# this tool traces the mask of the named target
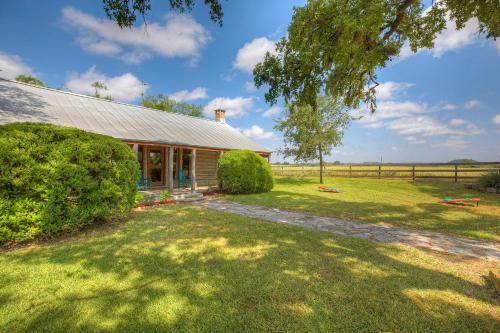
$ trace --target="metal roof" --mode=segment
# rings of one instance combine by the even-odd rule
[[[73,127],[91,132],[108,135],[126,141],[146,142],[187,146],[223,149],[246,149],[261,152],[269,152],[269,150],[247,138],[237,130],[226,124],[207,119],[182,115],[161,111],[124,103],[110,101],[48,88],[44,88],[9,80],[0,79],[0,124],[19,122],[29,122],[50,123],[55,125]]]

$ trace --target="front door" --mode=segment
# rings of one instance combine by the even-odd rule
[[[164,157],[164,148],[158,148],[150,147],[147,154],[148,160],[148,168],[147,166],[148,173],[148,177],[150,181],[152,186],[160,186],[164,185],[164,162],[165,164]]]

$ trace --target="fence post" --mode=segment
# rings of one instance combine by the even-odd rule
[[[284,176],[284,167],[282,164],[281,169],[281,176]]]
[[[302,165],[302,177],[304,177],[304,165]]]
[[[379,163],[378,170],[378,177],[380,180],[381,176],[381,166]]]
[[[458,166],[459,165],[455,164],[455,182],[459,181],[458,180]]]
[[[412,180],[415,181],[415,165],[413,165],[412,168]]]
[[[349,178],[352,178],[352,166],[353,165],[349,164]]]

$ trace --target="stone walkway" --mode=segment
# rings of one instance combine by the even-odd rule
[[[293,212],[258,206],[245,205],[221,200],[208,200],[197,203],[197,205],[219,211],[223,211],[254,218],[281,223],[299,226],[306,228],[329,232],[340,235],[366,239],[383,242],[392,242],[454,254],[470,256],[478,258],[500,261],[500,242],[490,242],[442,234],[423,230],[400,228],[392,225],[356,222],[329,217],[321,217],[298,212]]]

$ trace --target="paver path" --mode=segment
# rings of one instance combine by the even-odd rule
[[[197,205],[212,209],[264,220],[287,224],[334,233],[341,235],[383,242],[395,242],[417,247],[427,248],[433,250],[455,254],[472,256],[477,258],[495,260],[500,261],[500,243],[477,240],[416,229],[407,229],[385,224],[366,223],[343,220],[331,217],[321,217],[298,212],[287,211],[259,206],[254,206],[219,200],[210,199],[197,203]]]

